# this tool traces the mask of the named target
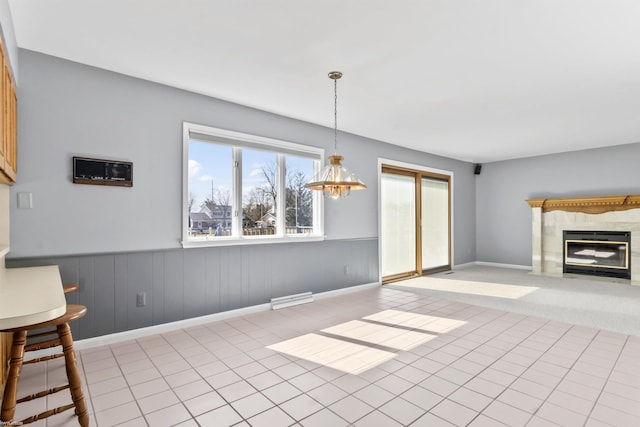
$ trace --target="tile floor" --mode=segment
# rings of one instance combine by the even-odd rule
[[[384,288],[374,288],[275,311],[267,311],[77,352],[92,425],[103,426],[299,426],[337,427],[344,426],[388,427],[399,426],[640,426],[640,337],[624,335]],[[56,385],[65,374],[60,360],[24,366],[20,387],[20,395]],[[66,391],[42,400],[18,405],[17,418],[70,400]],[[78,425],[71,411],[32,424],[36,426]]]

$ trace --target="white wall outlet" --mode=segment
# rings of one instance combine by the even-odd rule
[[[142,293],[137,293],[136,304],[137,307],[142,307],[146,306],[147,302],[146,296],[146,292],[140,292]]]

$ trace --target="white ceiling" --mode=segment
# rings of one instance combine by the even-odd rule
[[[479,163],[597,147],[640,142],[640,0],[269,0],[9,0],[18,46],[326,126],[333,127],[333,83],[326,74],[334,69],[345,73],[338,85],[338,126],[340,130],[449,157]]]

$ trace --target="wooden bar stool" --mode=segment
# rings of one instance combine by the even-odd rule
[[[7,423],[15,422],[13,418],[17,404],[46,396],[66,389],[70,390],[73,403],[55,408],[27,418],[19,422],[25,424],[49,417],[74,407],[80,425],[84,427],[89,425],[89,418],[81,386],[80,376],[78,372],[69,322],[82,317],[86,314],[86,307],[79,305],[68,304],[64,315],[49,321],[27,326],[3,330],[2,332],[12,332],[13,336],[8,377],[5,388],[0,415],[0,421]],[[35,363],[52,359],[64,356],[68,384],[46,390],[21,398],[17,399],[18,382],[23,363]],[[49,327],[56,327],[56,337],[49,340],[33,344],[26,345],[26,337],[29,330],[46,328]],[[40,349],[57,346],[62,346],[63,353],[34,359],[27,361],[23,360],[25,351],[33,350],[32,346],[36,346]]]

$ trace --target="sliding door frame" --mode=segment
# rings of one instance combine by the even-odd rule
[[[454,197],[453,172],[389,159],[378,158],[378,214],[379,277],[380,283],[389,283],[418,275],[427,274],[450,270],[454,264],[453,254],[454,216],[453,195]],[[415,187],[416,213],[415,223],[416,235],[416,271],[412,273],[402,273],[388,276],[382,277],[382,197],[382,173],[389,173],[414,177],[417,183]],[[440,266],[426,270],[422,270],[422,253],[421,210],[422,206],[421,197],[422,177],[438,179],[448,182],[448,205],[449,209],[448,224],[448,240],[449,246],[448,265]]]

